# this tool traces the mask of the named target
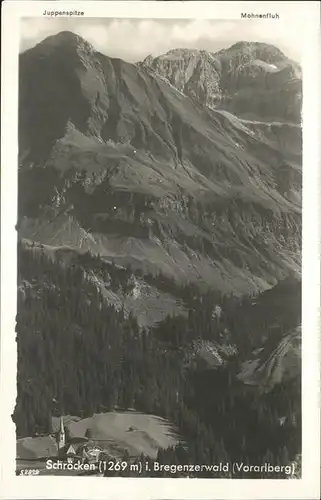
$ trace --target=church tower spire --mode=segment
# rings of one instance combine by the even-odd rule
[[[63,448],[65,448],[64,447],[66,443],[65,432],[63,420],[63,417],[60,417],[60,429],[58,433],[58,448],[59,450]]]

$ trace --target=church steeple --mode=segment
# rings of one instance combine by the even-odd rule
[[[62,416],[60,419],[60,429],[58,433],[58,449],[63,449],[66,443],[65,431],[64,427],[63,418]]]

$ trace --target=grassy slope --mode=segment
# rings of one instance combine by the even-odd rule
[[[120,224],[116,230],[108,230],[108,234],[83,227],[77,219],[77,206],[73,208],[66,206],[52,218],[22,219],[20,227],[21,236],[52,245],[69,245],[75,248],[84,248],[108,256],[113,256],[121,262],[131,263],[154,271],[158,269],[181,280],[191,279],[214,283],[220,289],[247,291],[265,288],[274,284],[270,280],[271,274],[278,278],[282,277],[282,268],[299,269],[299,255],[295,255],[288,247],[287,242],[282,243],[269,231],[258,238],[257,228],[253,223],[256,217],[262,218],[262,226],[266,221],[266,215],[275,220],[283,213],[295,217],[289,224],[298,224],[299,202],[294,203],[264,182],[265,174],[273,178],[273,172],[264,173],[264,162],[247,157],[246,130],[235,142],[241,146],[234,160],[242,166],[236,172],[231,164],[234,174],[228,174],[228,167],[223,173],[222,180],[210,181],[211,172],[206,176],[198,171],[188,160],[174,168],[173,163],[151,159],[144,150],[134,154],[134,148],[116,145],[112,146],[97,145],[93,148],[84,151],[79,145],[67,150],[68,136],[64,140],[53,163],[64,171],[67,165],[86,170],[89,176],[94,172],[98,175],[107,170],[112,188],[116,192],[134,193],[155,197],[154,208],[144,216],[143,225],[156,221],[165,229],[167,243],[155,237],[142,239],[134,234],[128,236],[123,233]],[[228,206],[232,209],[237,199],[245,206],[245,221],[235,205],[235,215],[239,217],[236,228],[231,227],[227,214],[222,213],[216,224],[204,231],[176,208],[181,192],[186,196],[191,195],[202,202],[214,204],[221,212]],[[175,233],[204,237],[213,243],[217,242],[218,255],[214,258],[193,249],[183,248],[176,240]],[[265,243],[268,257],[260,257],[263,268],[254,264],[257,260],[257,243]],[[240,258],[236,264],[228,256],[224,258],[225,249],[230,247]],[[226,179],[231,175],[235,175],[240,179],[234,184]],[[238,129],[230,121],[229,125],[233,132]],[[230,162],[228,153],[224,151],[225,161]],[[274,149],[267,145],[267,154]],[[117,168],[113,167],[118,154]],[[117,206],[121,213],[124,206]],[[253,175],[249,175],[250,164]],[[98,209],[100,217],[105,215]],[[91,218],[97,217],[93,211]],[[253,166],[256,160],[257,171]],[[179,210],[183,204],[178,202]],[[117,219],[112,213],[112,220]],[[80,207],[83,200],[79,199]]]

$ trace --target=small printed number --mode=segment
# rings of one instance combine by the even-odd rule
[[[38,475],[40,471],[37,469],[25,469],[27,470],[22,470],[20,471],[20,475]]]

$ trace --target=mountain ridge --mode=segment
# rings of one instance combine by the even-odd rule
[[[35,182],[41,193],[37,199],[21,191],[19,228],[23,237],[32,238],[35,233],[41,243],[78,245],[85,240],[88,249],[133,264],[168,273],[176,278],[201,280],[229,290],[247,291],[267,288],[286,275],[289,269],[298,271],[300,219],[301,173],[300,128],[285,124],[259,125],[242,121],[227,112],[210,108],[194,96],[187,96],[141,65],[134,65],[87,50],[80,54],[67,39],[83,46],[78,37],[64,34],[54,50],[39,58],[39,46],[20,56],[20,183]],[[54,38],[41,43],[56,46]],[[272,227],[279,233],[278,239],[273,234]]]

